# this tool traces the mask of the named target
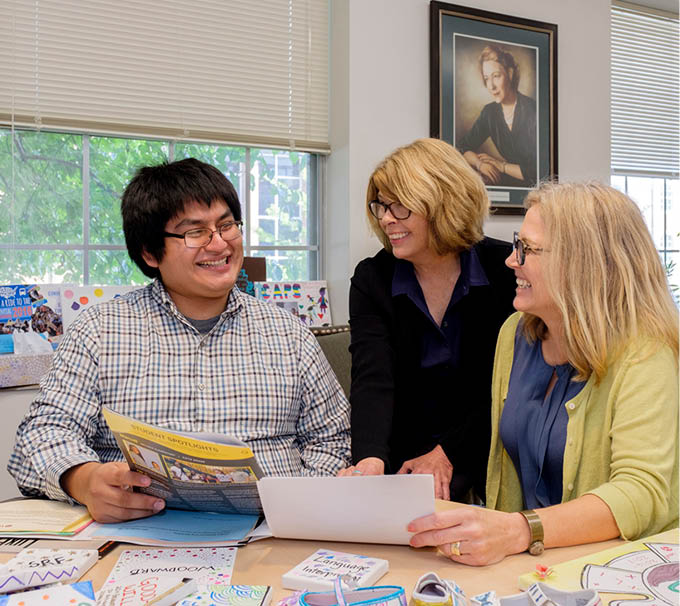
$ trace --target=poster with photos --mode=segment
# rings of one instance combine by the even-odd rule
[[[10,354],[15,352],[14,342],[18,334],[37,333],[47,340],[55,350],[63,334],[63,326],[60,293],[61,285],[49,284],[40,285],[36,284],[12,284],[10,285],[0,285],[0,354]]]

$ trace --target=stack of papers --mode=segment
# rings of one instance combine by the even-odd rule
[[[243,545],[253,539],[271,536],[265,523],[257,526],[260,517],[256,515],[222,514],[168,509],[150,517],[113,524],[101,524],[93,521],[86,508],[56,501],[33,499],[17,499],[0,503],[0,537],[19,537],[48,538],[68,540],[110,540],[150,546],[216,546],[227,547]]]
[[[208,546],[235,547],[247,543],[260,517],[253,515],[225,514],[168,509],[150,517],[113,524],[100,524],[94,523],[88,533],[91,537],[102,538],[140,545],[155,546],[169,546],[180,545],[186,547],[203,547]]]
[[[66,503],[39,499],[15,499],[0,503],[0,536],[8,537],[31,536],[36,537],[41,536],[68,537],[73,536],[81,531],[93,521],[86,508],[81,506],[72,506]]]
[[[401,475],[346,477],[265,477],[256,484],[267,521],[261,522],[260,516],[253,514],[234,514],[168,509],[149,517],[113,524],[100,524],[93,521],[84,508],[47,500],[13,500],[0,504],[0,536],[16,536],[78,540],[105,539],[147,546],[220,547],[236,547],[258,539],[272,536],[284,538],[390,544],[408,544],[411,534],[405,529],[411,520],[434,512],[434,491],[432,475],[405,474]]]

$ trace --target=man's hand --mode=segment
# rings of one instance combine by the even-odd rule
[[[410,473],[419,474],[432,474],[434,477],[435,497],[446,500],[450,500],[450,484],[453,472],[453,467],[440,445],[437,445],[433,450],[426,454],[404,462],[404,463],[397,473],[400,474]]]
[[[339,476],[366,475],[383,475],[385,470],[385,465],[384,461],[376,457],[368,457],[361,460],[355,465],[340,470],[337,475]]]
[[[131,471],[126,462],[112,462],[108,463],[88,462],[69,469],[61,477],[61,485],[65,492],[78,501],[86,506],[91,516],[98,522],[105,523],[118,522],[152,515],[162,510],[165,506],[163,499],[131,491],[135,486],[148,487],[151,481],[146,475]]]

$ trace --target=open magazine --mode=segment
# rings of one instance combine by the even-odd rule
[[[249,446],[236,438],[219,434],[207,433],[178,432],[147,424],[105,408],[103,414],[131,470],[147,475],[151,480],[150,486],[139,490],[145,493],[164,499],[168,508],[240,514],[261,514],[262,508],[256,483],[264,474]]]

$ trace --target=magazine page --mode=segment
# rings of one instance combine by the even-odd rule
[[[256,482],[264,475],[251,449],[244,443],[233,437],[209,434],[175,432],[144,423],[104,408],[103,414],[123,454],[132,470],[145,474],[151,479],[151,486],[141,489],[144,493],[163,498],[169,508],[215,512],[220,513],[255,514],[263,513]]]

